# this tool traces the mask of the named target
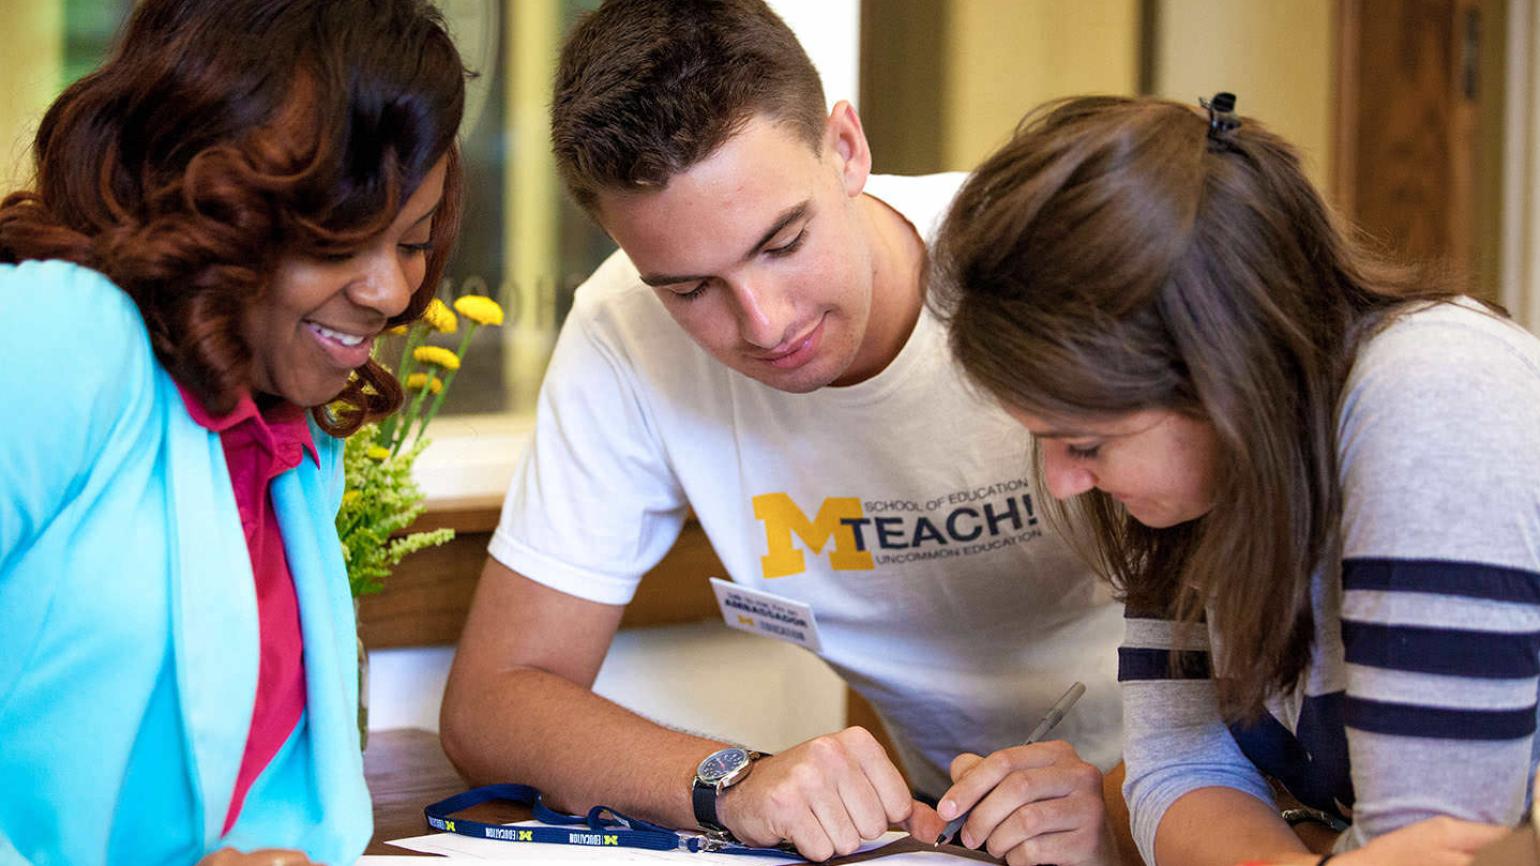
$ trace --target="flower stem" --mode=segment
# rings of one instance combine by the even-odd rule
[[[360,509],[353,516],[346,528],[338,533],[339,539],[345,543],[349,541],[353,532],[358,529],[366,516],[364,509]]]
[[[413,351],[424,341],[428,328],[426,324],[419,321],[409,329],[400,364],[398,366],[398,378],[404,379],[411,371],[414,362]]]
[[[399,413],[402,417],[402,422],[398,431],[399,435],[393,436],[393,440],[390,444],[391,456],[395,456],[407,439],[414,421],[420,414],[422,406],[431,388],[432,383],[439,373],[435,369],[429,373],[424,384],[405,412]]]
[[[426,336],[427,326],[420,322],[410,327],[407,334],[401,361],[397,366],[396,375],[397,381],[404,387],[414,361],[413,350],[422,343]],[[399,413],[394,413],[381,423],[377,439],[381,444],[390,445],[394,440],[399,426],[408,426],[400,424]]]
[[[419,424],[414,441],[419,440],[425,433],[429,424],[439,411],[453,381],[459,371],[459,367],[449,372],[443,381],[442,387]],[[473,321],[468,323],[466,329],[456,353],[462,364],[473,336],[479,325]]]

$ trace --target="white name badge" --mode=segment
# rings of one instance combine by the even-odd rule
[[[816,652],[821,651],[816,622],[811,607],[804,603],[714,577],[710,581],[715,592],[725,623],[732,628],[797,644]]]

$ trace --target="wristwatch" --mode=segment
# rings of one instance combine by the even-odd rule
[[[714,752],[701,761],[696,770],[692,785],[692,803],[697,824],[704,829],[727,839],[733,839],[730,831],[718,821],[717,802],[720,793],[745,779],[749,774],[755,761],[766,756],[762,753],[737,747],[729,747]]]

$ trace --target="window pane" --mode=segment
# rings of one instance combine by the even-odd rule
[[[556,332],[571,303],[575,288],[615,247],[563,193],[555,172],[547,135],[550,86],[560,41],[579,14],[598,5],[598,0],[438,0],[467,63],[477,74],[468,88],[466,121],[462,133],[467,195],[462,235],[441,294],[447,299],[466,293],[492,293],[503,305],[509,319],[501,329],[480,329],[443,408],[445,414],[532,412]],[[399,358],[400,343],[395,341],[381,354],[390,364]]]
[[[62,71],[61,88],[93,70],[105,58],[113,36],[133,5],[133,0],[63,0],[64,20],[64,63]]]

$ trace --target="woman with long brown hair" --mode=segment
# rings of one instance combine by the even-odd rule
[[[0,861],[76,863],[243,863],[239,850],[277,846],[256,861],[353,863],[372,834],[356,724],[355,622],[334,521],[342,490],[340,438],[401,403],[401,386],[369,356],[376,335],[421,314],[439,281],[456,230],[460,184],[455,138],[463,110],[465,70],[437,12],[424,0],[146,0],[137,4],[106,63],[67,89],[41,120],[32,185],[0,202],[0,363],[11,386],[0,457]]]
[[[1125,694],[1125,789],[1135,839],[1149,864],[1231,864],[1245,859],[1309,857],[1275,807],[1271,781],[1312,811],[1291,813],[1333,825],[1341,863],[1370,862],[1394,830],[1435,815],[1510,825],[1523,811],[1536,756],[1536,690],[1540,677],[1540,342],[1494,310],[1385,266],[1342,228],[1307,180],[1294,150],[1219,94],[1206,110],[1156,99],[1078,98],[1044,108],[974,174],[956,201],[939,246],[939,303],[950,322],[952,348],[975,383],[1001,400],[1031,433],[1039,466],[1065,525],[1126,599],[1128,620],[1119,666]],[[1427,845],[1418,862],[1462,862],[1459,846]]]

